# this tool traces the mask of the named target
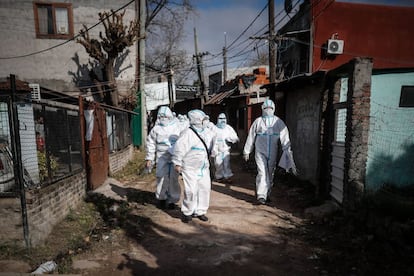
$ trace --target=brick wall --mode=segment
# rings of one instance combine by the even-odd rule
[[[349,80],[348,101],[346,128],[345,151],[345,161],[344,165],[345,169],[344,198],[344,203],[351,209],[355,208],[364,195],[365,185],[366,165],[368,149],[368,143],[370,112],[371,80],[372,68],[373,64],[371,59],[367,58],[356,58],[352,74],[350,76]]]
[[[38,245],[44,241],[50,233],[55,225],[65,218],[71,210],[76,209],[77,205],[84,199],[86,192],[86,176],[85,172],[82,172],[46,187],[36,190],[28,191],[26,194],[27,210],[29,229],[29,241],[32,246]]]
[[[122,150],[114,153],[111,153],[109,157],[109,174],[111,175],[119,171],[120,170],[132,159],[133,155],[133,147],[134,146],[130,145],[129,146]]]

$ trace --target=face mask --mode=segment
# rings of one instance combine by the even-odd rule
[[[170,119],[167,117],[161,117],[160,120],[160,124],[163,126],[165,126],[169,124],[170,123]]]
[[[193,124],[190,126],[198,132],[202,132],[204,129],[202,125],[200,124]]]
[[[273,111],[274,110],[270,108],[267,108],[263,109],[263,113],[262,111],[263,116],[272,116],[274,115]]]
[[[222,128],[224,128],[226,124],[226,119],[218,119],[217,127]]]
[[[202,127],[203,129],[207,128],[209,124],[209,120],[203,120],[202,123]]]

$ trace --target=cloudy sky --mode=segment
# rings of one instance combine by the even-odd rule
[[[250,39],[250,37],[263,35],[267,30],[268,17],[267,0],[192,0],[198,13],[187,22],[186,31],[186,38],[183,46],[191,56],[195,53],[194,46],[194,28],[196,28],[198,45],[198,52],[209,52],[209,55],[203,57],[206,75],[219,71],[222,67],[222,49],[225,44],[229,46],[228,57],[228,68],[234,68],[246,66],[247,63],[256,56],[258,51],[267,51],[267,46],[265,40],[258,40]],[[337,2],[354,2],[376,4],[414,6],[414,0],[337,0]],[[284,0],[275,0],[275,18],[276,30],[280,28],[289,18],[284,11],[283,4]],[[292,16],[299,7],[303,0],[292,0],[293,9],[289,16]]]

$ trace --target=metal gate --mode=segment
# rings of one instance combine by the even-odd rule
[[[85,110],[82,108],[83,119],[88,110],[92,110],[91,114],[92,124],[85,122],[84,132],[85,146],[85,155],[87,175],[88,189],[93,190],[97,188],[103,184],[107,178],[109,170],[109,154],[106,124],[106,111],[96,102],[90,104]],[[87,128],[92,126],[92,130]],[[90,131],[90,135],[88,136],[88,131]]]

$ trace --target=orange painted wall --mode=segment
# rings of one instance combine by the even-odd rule
[[[414,7],[398,7],[338,2],[331,0],[312,0],[312,15],[314,22],[314,46],[312,70],[313,71],[335,68],[355,57],[369,57],[373,58],[374,68],[414,67]],[[331,60],[321,60],[321,47],[331,37],[333,33],[338,33],[338,39],[344,40],[344,53]]]

